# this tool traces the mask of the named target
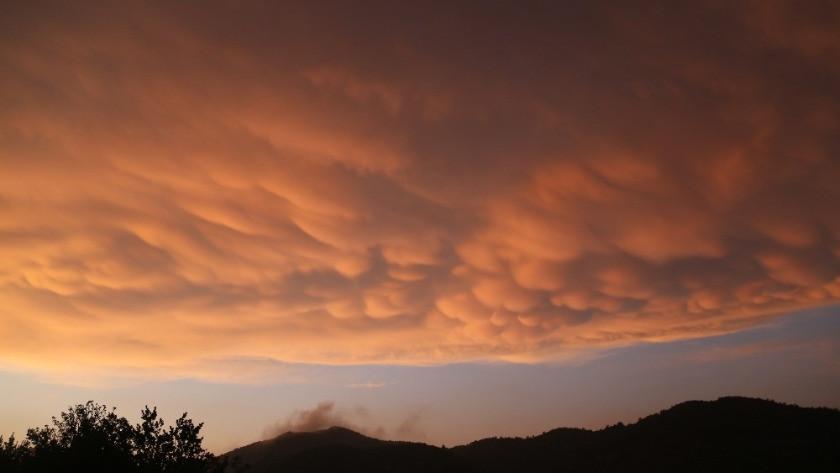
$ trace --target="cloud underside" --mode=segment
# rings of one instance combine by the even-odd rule
[[[426,5],[413,12],[357,6],[351,11],[305,7],[142,4],[89,6],[60,3],[47,10],[20,4],[4,5],[0,23],[0,216],[0,357],[6,368],[61,372],[91,368],[223,378],[204,360],[259,359],[314,363],[443,363],[468,360],[537,361],[570,357],[581,350],[739,331],[780,313],[840,299],[840,73],[837,5],[783,3],[674,5],[644,8],[586,2],[559,13],[490,5],[483,11]]]

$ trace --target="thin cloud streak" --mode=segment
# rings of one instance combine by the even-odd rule
[[[521,9],[495,2],[478,12],[459,5],[391,6],[324,6],[168,4],[70,5],[61,2],[49,5],[3,5],[0,32],[0,166],[0,354],[5,366],[40,372],[126,372],[237,380],[241,360],[338,364],[370,363],[433,364],[473,360],[539,361],[572,358],[584,350],[729,333],[761,324],[772,315],[840,300],[840,152],[838,7],[827,1],[806,7],[790,2],[630,7],[603,1],[572,4],[560,14],[544,4]]]

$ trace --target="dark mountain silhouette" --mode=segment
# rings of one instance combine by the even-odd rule
[[[709,402],[689,401],[644,418],[631,425],[617,424],[598,431],[574,429],[557,429],[529,439],[486,439],[452,449],[486,472],[518,471],[631,472],[700,472],[837,471],[840,466],[840,410],[820,408],[805,408],[756,399],[728,397]]]
[[[840,410],[824,408],[805,408],[758,399],[727,397],[712,401],[689,401],[644,418],[631,425],[618,424],[598,430],[560,428],[530,438],[490,438],[448,449],[418,443],[386,441],[370,438],[347,429],[336,427],[314,433],[287,433],[273,439],[249,445],[230,452],[250,464],[252,473],[277,472],[416,472],[425,471],[448,472],[637,472],[833,472],[840,471]]]
[[[477,471],[468,461],[444,449],[418,443],[387,441],[371,438],[342,427],[333,427],[316,432],[302,433],[287,432],[275,438],[236,449],[225,455],[239,456],[245,464],[250,465],[249,473],[285,472],[435,472],[470,472]]]
[[[233,450],[230,454],[239,455],[253,465],[268,463],[273,464],[287,460],[304,452],[326,447],[348,447],[358,449],[366,449],[384,445],[384,441],[368,437],[343,427],[332,427],[328,429],[315,432],[287,432],[272,439],[259,442]]]

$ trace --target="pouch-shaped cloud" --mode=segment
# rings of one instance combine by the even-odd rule
[[[399,8],[373,4],[348,6],[243,4],[238,6],[156,2],[120,6],[58,3],[50,5],[4,4],[0,16],[0,353],[5,368],[41,371],[127,369],[209,376],[201,360],[250,359],[321,363],[442,363],[474,359],[539,360],[561,358],[582,348],[701,336],[750,327],[770,315],[840,299],[840,87],[838,7],[827,1],[805,9],[794,3],[631,6],[608,2],[522,7],[490,2],[480,10],[448,3]]]

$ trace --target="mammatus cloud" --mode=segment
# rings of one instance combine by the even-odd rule
[[[540,360],[564,358],[581,350],[734,331],[760,323],[769,315],[840,299],[840,117],[838,7],[830,2],[794,2],[637,6],[592,1],[555,11],[489,4],[480,12],[461,6],[426,5],[410,11],[376,5],[345,7],[139,3],[131,6],[57,4],[5,4],[0,15],[0,288],[0,358],[3,368],[55,373],[113,372],[239,380],[241,360],[320,363],[443,363],[467,360]]]

